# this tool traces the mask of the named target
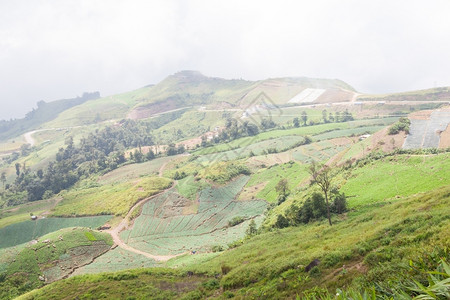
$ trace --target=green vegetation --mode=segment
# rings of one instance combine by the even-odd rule
[[[288,186],[292,189],[298,186],[301,182],[309,177],[306,166],[291,161],[291,162],[285,164],[275,165],[271,167],[261,169],[257,172],[251,175],[251,177],[245,188],[244,192],[241,196],[241,199],[248,200],[247,198],[252,198],[263,199],[271,203],[276,202],[278,195],[275,188],[279,181],[284,178],[288,180]]]
[[[407,134],[409,133],[409,129],[411,122],[408,118],[404,117],[403,117],[399,119],[399,121],[394,124],[390,127],[388,131],[389,135],[393,135],[397,134],[401,131],[403,131]]]
[[[193,250],[203,252],[209,251],[213,245],[225,246],[243,237],[248,226],[249,218],[261,215],[266,207],[266,203],[262,201],[235,201],[236,197],[248,180],[248,176],[242,176],[225,185],[218,187],[209,187],[202,190],[199,194],[198,199],[193,202],[184,198],[170,190],[153,198],[144,204],[141,215],[135,219],[132,229],[124,231],[120,234],[122,240],[133,247],[146,252],[164,255],[169,254],[177,254]],[[230,221],[239,215],[243,220],[238,226],[228,227]],[[195,206],[195,211],[189,206]]]
[[[144,176],[157,175],[160,169],[163,165],[172,159],[169,157],[161,157],[146,162],[140,163],[135,163],[127,165],[120,167],[101,176],[98,181],[102,184],[108,184],[129,181],[133,179],[137,179]]]
[[[250,175],[250,171],[247,166],[240,162],[217,162],[199,171],[198,176],[200,178],[206,179],[221,184],[223,184],[240,175]]]
[[[93,274],[107,272],[113,272],[123,270],[139,268],[147,268],[161,266],[156,261],[148,258],[142,255],[133,253],[118,247],[113,249],[98,257],[91,263],[79,268],[74,272],[72,276],[84,274]]]
[[[75,277],[49,285],[40,290],[33,291],[18,298],[23,300],[54,299],[62,299],[69,295],[74,297],[78,296],[85,299],[93,298],[122,299],[181,299],[185,300],[192,299],[202,299],[213,294],[216,290],[214,283],[219,281],[211,281],[211,278],[199,275],[188,276],[186,272],[169,269],[146,269],[142,270],[133,270],[122,272],[94,275],[87,275],[80,277]]]
[[[211,277],[203,277],[205,282],[212,280],[213,276],[219,274],[218,282],[213,284],[215,291],[214,298],[236,297],[241,298],[287,298],[298,297],[308,299],[332,299],[338,290],[340,299],[347,299],[351,295],[362,295],[365,289],[370,292],[376,286],[375,294],[379,297],[394,297],[400,293],[417,294],[408,288],[414,280],[426,287],[430,276],[426,271],[438,269],[445,274],[442,268],[441,258],[449,260],[450,235],[447,229],[450,224],[450,189],[446,187],[430,192],[402,199],[395,203],[376,206],[369,206],[350,212],[344,217],[335,217],[334,226],[330,227],[325,220],[305,226],[293,227],[259,234],[247,240],[240,246],[232,250],[218,253],[181,256],[168,265],[184,266],[179,270],[170,272],[172,280],[187,282],[198,274],[206,274]],[[22,299],[31,299],[31,295],[52,296],[58,297],[63,289],[73,295],[88,295],[98,299],[103,292],[106,297],[120,296],[126,288],[132,286],[131,293],[137,298],[148,296],[149,291],[137,287],[149,285],[147,274],[158,274],[158,278],[164,278],[164,269],[130,271],[93,276],[76,277],[58,282],[36,291]],[[316,258],[321,262],[309,272],[305,272],[305,267]],[[189,270],[195,274],[190,277],[183,276]],[[180,296],[160,294],[169,299]],[[113,283],[111,278],[122,278]],[[200,298],[212,294],[199,294]],[[108,286],[112,291],[105,290]]]
[[[30,244],[25,247],[19,245],[17,252],[12,261],[0,260],[0,276],[2,279],[0,282],[0,299],[10,299],[34,288],[41,287],[45,282],[48,283],[58,280],[69,274],[77,267],[89,263],[96,257],[107,251],[113,243],[110,235],[83,228],[67,228],[49,234],[44,236],[36,243]],[[15,250],[8,248],[6,254]]]
[[[184,178],[178,181],[178,183],[176,186],[177,192],[181,195],[190,200],[194,200],[197,196],[200,191],[205,188],[209,186],[209,184],[203,181],[195,180],[195,177],[191,175]]]
[[[93,93],[85,93],[80,97],[69,99],[64,99],[50,102],[40,101],[37,104],[37,108],[26,114],[25,118],[21,119],[9,120],[11,121],[0,120],[0,140],[3,140],[17,136],[35,128],[55,118],[59,113],[92,99],[96,99],[100,97],[100,93],[95,92]],[[67,127],[67,124],[62,125]]]
[[[367,160],[366,164],[349,170],[342,180],[341,185],[341,191],[345,193],[348,197],[349,207],[353,207],[365,204],[376,203],[388,201],[395,201],[399,198],[415,194],[421,192],[429,191],[442,186],[448,185],[448,171],[450,168],[450,153],[442,153],[434,155],[407,155],[409,154],[388,156],[379,160]]]
[[[58,198],[52,198],[52,199],[37,201],[16,206],[13,208],[5,208],[0,210],[0,228],[16,223],[28,220],[30,219],[30,214],[39,215],[44,212],[49,210],[56,205]]]
[[[150,177],[140,179],[135,182],[128,182],[101,186],[85,187],[75,190],[71,190],[63,195],[63,200],[52,210],[52,215],[57,216],[73,216],[92,215],[113,214],[119,216],[124,216],[134,204],[140,200],[154,195],[171,186],[172,182],[168,178]]]
[[[5,141],[0,168],[0,298],[12,298],[29,290],[68,276],[77,276],[51,285],[23,297],[29,299],[73,297],[79,299],[117,298],[196,299],[208,298],[269,299],[333,299],[404,298],[433,293],[446,298],[448,282],[450,190],[447,172],[450,168],[450,152],[436,149],[416,151],[392,149],[401,135],[392,138],[392,147],[388,147],[385,132],[408,131],[409,119],[398,117],[421,107],[384,104],[308,106],[286,102],[307,87],[342,88],[348,91],[327,90],[320,102],[330,98],[338,102],[352,95],[352,89],[341,82],[302,78],[278,79],[256,82],[208,78],[196,72],[186,71],[169,77],[158,85],[77,105],[64,112],[33,135],[35,147],[24,145],[21,137]],[[64,228],[78,226],[97,228],[107,222],[114,230],[118,224],[130,223],[120,234],[121,240],[132,248],[155,255],[181,254],[165,264],[119,247],[110,250],[111,236],[84,228]],[[359,135],[381,130],[386,129],[358,143]],[[134,204],[144,199],[126,220],[122,220]],[[436,98],[448,94],[448,90],[440,90]],[[321,181],[322,174],[332,174],[327,181]],[[31,214],[41,216],[37,221],[29,220]],[[48,215],[73,218],[43,218]],[[86,219],[75,216],[98,215]],[[311,163],[320,167],[308,170]],[[178,270],[160,269],[161,265]]]
[[[17,245],[28,242],[34,239],[36,239],[44,235],[58,230],[64,228],[77,226],[82,227],[97,228],[111,219],[111,216],[96,216],[94,217],[66,218],[49,218],[39,219],[35,221],[29,220],[23,222],[17,223],[1,228],[0,229],[0,249]]]

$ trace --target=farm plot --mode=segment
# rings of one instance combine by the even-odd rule
[[[322,161],[330,159],[338,153],[351,146],[351,141],[347,144],[335,144],[330,141],[325,140],[315,143],[307,145],[301,146],[292,151],[292,156],[295,160],[300,161],[306,163],[313,161]]]
[[[262,214],[267,206],[266,202],[261,200],[251,201],[237,201],[236,197],[248,180],[249,176],[241,176],[227,185],[218,187],[208,187],[200,192],[198,200],[198,211],[194,214],[183,214],[185,205],[190,201],[173,192],[169,191],[154,198],[145,204],[139,217],[135,221],[132,229],[125,231],[120,234],[122,240],[131,246],[143,251],[161,255],[182,253],[190,250],[207,251],[216,244],[225,245],[243,236],[250,219]],[[236,216],[243,217],[246,221],[236,226],[228,227],[228,222]]]
[[[154,177],[145,177],[134,181],[116,184],[112,184],[87,188],[81,188],[76,190],[72,190],[62,196],[64,199],[53,209],[52,215],[56,216],[71,216],[94,215],[114,214],[115,215],[125,215],[134,204],[140,200],[151,196],[171,186],[172,181],[166,178]]]
[[[359,168],[353,169],[349,175],[347,175],[348,179],[343,181],[341,185],[341,191],[345,193],[349,197],[348,202],[351,207],[383,201],[391,201],[401,197],[407,196],[421,192],[425,192],[443,186],[450,185],[450,179],[447,172],[450,170],[450,153],[443,153],[435,155],[407,155],[388,157],[378,160]]]
[[[255,143],[285,136],[301,136],[310,135],[312,136],[337,130],[349,129],[353,128],[373,126],[383,126],[390,125],[399,119],[396,117],[392,117],[388,118],[366,119],[352,121],[341,123],[329,123],[303,127],[286,129],[279,129],[260,133],[256,136],[240,138],[227,143],[217,145],[210,147],[204,148],[194,152],[193,154],[202,155],[227,151],[240,148],[244,148]]]
[[[31,240],[36,239],[44,235],[58,230],[63,228],[72,227],[86,227],[97,228],[111,219],[111,216],[96,216],[94,217],[64,218],[51,218],[39,219],[35,221],[30,220],[10,225],[0,229],[0,248],[10,247],[31,241]]]
[[[74,276],[84,274],[93,274],[107,272],[113,272],[123,270],[139,268],[146,268],[158,266],[158,264],[155,260],[145,257],[145,256],[128,251],[119,247],[117,247],[96,258],[93,262],[82,267],[77,269],[71,276]]]
[[[161,157],[147,162],[136,164],[132,164],[124,166],[112,171],[107,173],[99,178],[99,183],[104,184],[109,184],[115,182],[122,182],[127,181],[138,178],[144,176],[153,175],[157,175],[161,167],[172,159],[171,157]]]
[[[430,118],[426,120],[416,119],[411,119],[410,131],[407,137],[403,146],[404,149],[431,148],[438,148],[440,140],[440,133],[446,130],[447,127],[450,123],[450,111],[433,111],[430,116]]]
[[[41,241],[35,241],[32,243],[24,244],[14,247],[1,250],[0,268],[3,272],[4,280],[9,280],[15,283],[3,285],[0,291],[0,298],[5,295],[12,295],[16,289],[21,289],[25,291],[42,286],[44,282],[49,283],[61,279],[65,276],[69,275],[74,269],[90,262],[96,257],[107,251],[112,246],[112,239],[109,234],[103,233],[85,228],[65,228],[43,236]],[[3,259],[3,254],[7,254],[5,256],[7,260]]]
[[[285,151],[290,148],[300,143],[304,142],[304,137],[300,136],[282,136],[284,137],[270,139],[259,142],[254,143],[242,148],[240,148],[223,152],[206,155],[199,157],[198,161],[202,162],[222,160],[233,160],[244,157],[248,157],[252,153],[255,155],[263,155],[269,151],[273,150],[273,152],[280,152]]]
[[[277,193],[275,187],[280,180],[284,178],[288,180],[288,185],[291,190],[293,190],[304,180],[309,177],[307,170],[307,166],[292,162],[273,166],[269,168],[263,169],[252,175],[250,179],[239,197],[240,200],[257,199],[263,199],[271,203],[276,201],[277,197]]]

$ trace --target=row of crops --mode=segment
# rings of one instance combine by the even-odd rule
[[[104,224],[111,219],[111,216],[95,216],[93,217],[63,218],[45,218],[34,221],[30,220],[14,224],[1,228],[0,229],[0,249],[25,243],[49,233],[56,231],[63,228],[74,227],[89,227],[94,229]]]
[[[126,250],[119,247],[116,247],[95,259],[92,263],[77,269],[72,275],[73,276],[84,274],[90,274],[106,272],[111,272],[129,269],[140,268],[145,268],[154,267],[158,265],[156,261],[139,254],[134,253]]]
[[[135,221],[133,228],[121,233],[121,238],[129,245],[143,251],[158,254],[176,254],[191,250],[201,251],[209,249],[216,244],[226,244],[243,236],[250,219],[263,213],[267,205],[265,201],[258,200],[252,201],[237,201],[236,197],[248,181],[249,176],[242,176],[224,186],[206,188],[199,193],[197,213],[183,214],[183,206],[187,203],[176,193],[169,191],[154,198],[145,204],[140,215]],[[233,227],[228,227],[228,222],[236,216],[242,217],[248,221]]]
[[[444,131],[450,123],[450,112],[446,111],[434,111],[428,120],[419,120],[415,119],[411,120],[410,128],[409,133],[402,148],[408,149],[429,148],[436,148],[439,146],[440,138],[439,132]]]
[[[270,151],[277,152],[282,152],[292,148],[300,144],[304,141],[304,136],[299,134],[310,135],[313,140],[317,142],[343,137],[356,136],[367,133],[373,133],[378,131],[395,122],[398,118],[386,118],[382,119],[376,119],[360,120],[344,123],[337,123],[323,124],[293,129],[281,130],[276,130],[262,133],[254,137],[243,138],[238,140],[208,148],[198,151],[198,154],[203,154],[196,160],[200,162],[233,160],[253,155],[263,155]],[[342,148],[337,150],[344,150]]]

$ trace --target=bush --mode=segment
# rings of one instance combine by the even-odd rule
[[[278,215],[277,222],[276,220],[275,227],[280,228],[284,228],[289,226],[289,222],[287,218],[283,215]]]
[[[245,220],[244,218],[240,216],[237,216],[235,217],[231,220],[228,222],[228,227],[232,227],[244,222]]]
[[[219,282],[215,279],[212,279],[203,283],[202,284],[203,287],[207,290],[211,290],[218,289],[220,286]]]
[[[221,245],[214,245],[211,250],[213,251],[211,252],[220,252],[224,251],[224,247]]]
[[[397,122],[390,127],[388,131],[389,136],[390,135],[394,135],[397,134],[401,131],[403,131],[408,134],[409,132],[409,128],[411,123],[409,119],[405,117],[401,117],[398,122]]]

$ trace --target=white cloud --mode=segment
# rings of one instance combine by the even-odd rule
[[[450,40],[449,1],[367,1],[347,0],[293,1],[132,1],[106,0],[52,1],[48,0],[24,1],[5,0],[0,3],[0,118],[20,117],[40,99],[51,100],[76,96],[85,91],[99,90],[104,95],[130,90],[151,83],[156,83],[171,73],[184,69],[197,69],[206,75],[230,78],[262,79],[268,77],[291,76],[310,76],[342,79],[363,92],[387,92],[426,88],[435,85],[450,85]]]

